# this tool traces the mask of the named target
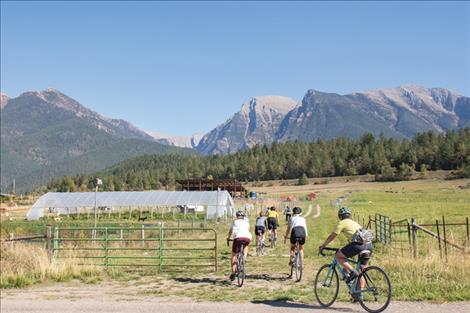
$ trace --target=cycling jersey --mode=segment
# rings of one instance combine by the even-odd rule
[[[305,230],[305,234],[308,235],[307,227],[305,218],[301,216],[297,215],[293,215],[295,216],[291,217],[291,229],[293,229],[296,227],[303,227]]]
[[[258,217],[256,220],[256,222],[255,226],[261,226],[265,227],[266,225],[266,217],[262,216],[263,217]]]
[[[242,238],[247,238],[251,240],[252,236],[249,229],[249,224],[246,220],[242,219],[238,219],[233,222],[232,227],[232,237],[233,239]]]
[[[278,212],[276,211],[270,210],[268,213],[268,218],[278,218]]]
[[[353,241],[352,240],[353,235],[355,234],[357,230],[361,229],[361,226],[356,222],[351,219],[347,218],[340,221],[333,232],[338,235],[342,233],[345,235],[349,242]]]

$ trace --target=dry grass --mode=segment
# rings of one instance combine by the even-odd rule
[[[57,262],[50,259],[46,251],[43,247],[31,244],[15,243],[2,243],[0,249],[1,256],[0,257],[1,266],[0,285],[1,288],[19,288],[46,281],[66,281],[72,279],[79,279],[87,283],[92,283],[100,280],[100,269],[88,266],[79,266],[76,259],[71,258]]]
[[[389,275],[394,288],[394,299],[407,300],[461,301],[470,299],[470,264],[470,255],[459,254],[456,250],[449,254],[446,261],[444,255],[441,259],[438,249],[433,249],[425,255],[421,255],[416,259],[410,256],[401,256],[391,250],[379,256],[377,262]]]

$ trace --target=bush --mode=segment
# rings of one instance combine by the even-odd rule
[[[307,175],[305,173],[299,178],[298,183],[298,185],[308,185],[309,183],[309,181]]]

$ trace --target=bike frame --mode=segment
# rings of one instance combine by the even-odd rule
[[[339,263],[336,258],[337,257],[334,257],[332,262],[330,265],[329,270],[327,274],[327,281],[329,278],[329,282],[325,281],[325,283],[331,284],[331,280],[333,279],[333,269],[336,268],[341,275],[341,280],[342,278],[343,282],[346,276],[345,270]],[[358,279],[355,279],[355,283],[353,284],[346,284],[350,293],[352,294],[361,292],[364,290],[358,290],[358,286],[360,288]],[[362,272],[361,264],[357,261],[353,259],[347,258],[346,260],[351,263],[355,265],[357,271],[360,273]]]

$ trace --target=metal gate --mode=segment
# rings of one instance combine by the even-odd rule
[[[391,221],[389,217],[377,213],[375,216],[374,225],[375,223],[375,234],[376,240],[385,244],[387,244],[391,243],[392,239],[391,225]]]
[[[178,270],[197,267],[207,267],[217,271],[217,232],[211,228],[144,227],[140,227],[55,227],[52,240],[52,253],[55,258],[72,258],[79,260],[80,264],[99,265],[107,267],[113,266],[132,267],[155,267],[161,270],[173,268]]]

